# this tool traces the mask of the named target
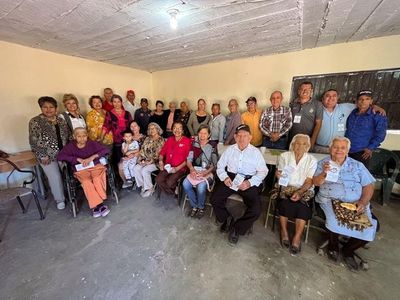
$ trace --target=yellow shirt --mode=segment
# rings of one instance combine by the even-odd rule
[[[102,115],[98,112],[94,110],[92,110],[87,114],[86,119],[86,121],[89,139],[95,141],[99,141],[100,137],[101,137],[102,129],[105,118],[106,117]],[[110,145],[113,143],[113,139],[112,134],[110,131],[109,133],[105,135],[104,140],[100,142],[106,145]]]
[[[248,125],[250,129],[252,137],[252,139],[250,143],[255,146],[259,146],[262,145],[263,136],[259,126],[261,118],[262,112],[261,110],[256,109],[255,113],[251,113],[247,111],[241,114],[242,123]]]

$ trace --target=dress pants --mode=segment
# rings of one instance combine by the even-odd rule
[[[185,175],[185,172],[181,171],[179,171],[175,173],[169,173],[165,170],[163,170],[157,175],[156,180],[158,185],[161,190],[162,191],[167,194],[174,195],[178,180]]]
[[[148,165],[143,166],[139,164],[136,164],[134,168],[134,174],[135,180],[137,187],[143,187],[141,191],[146,191],[152,188],[153,188],[152,178],[151,177],[151,173],[157,170],[157,166],[153,163]]]
[[[250,229],[252,225],[259,217],[261,213],[261,200],[259,194],[259,187],[253,186],[244,191],[239,190],[235,191],[228,187],[222,182],[217,188],[213,194],[211,199],[211,203],[214,209],[216,217],[219,222],[225,222],[229,216],[229,212],[226,208],[226,204],[227,198],[231,195],[235,193],[239,194],[243,199],[244,203],[247,207],[247,208],[243,216],[239,219],[237,219],[233,225],[233,227],[237,233],[243,235]]]
[[[64,202],[65,200],[63,184],[59,165],[56,161],[52,161],[49,165],[40,164],[48,180],[49,185],[54,199],[57,203]]]

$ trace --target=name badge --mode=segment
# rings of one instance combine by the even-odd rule
[[[293,123],[300,123],[301,119],[301,115],[295,115],[294,118]]]
[[[345,130],[345,124],[343,123],[338,123],[338,132],[344,132]]]

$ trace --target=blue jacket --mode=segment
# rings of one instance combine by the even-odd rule
[[[374,114],[371,107],[366,113],[360,114],[358,108],[355,108],[350,114],[347,120],[346,131],[345,136],[350,139],[351,143],[350,153],[360,152],[367,148],[371,150],[377,149],[384,140],[386,135],[387,125],[387,117],[379,114]]]

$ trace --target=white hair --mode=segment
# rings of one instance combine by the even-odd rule
[[[331,141],[329,145],[329,148],[332,148],[332,144],[333,145],[335,141],[345,141],[347,144],[347,150],[349,151],[351,146],[351,142],[347,137],[339,136],[335,136]]]
[[[305,138],[307,142],[308,145],[306,149],[306,152],[308,152],[311,146],[310,137],[308,135],[302,134],[296,134],[293,138],[291,142],[289,147],[289,151],[293,151],[293,146],[297,139],[300,138]]]

